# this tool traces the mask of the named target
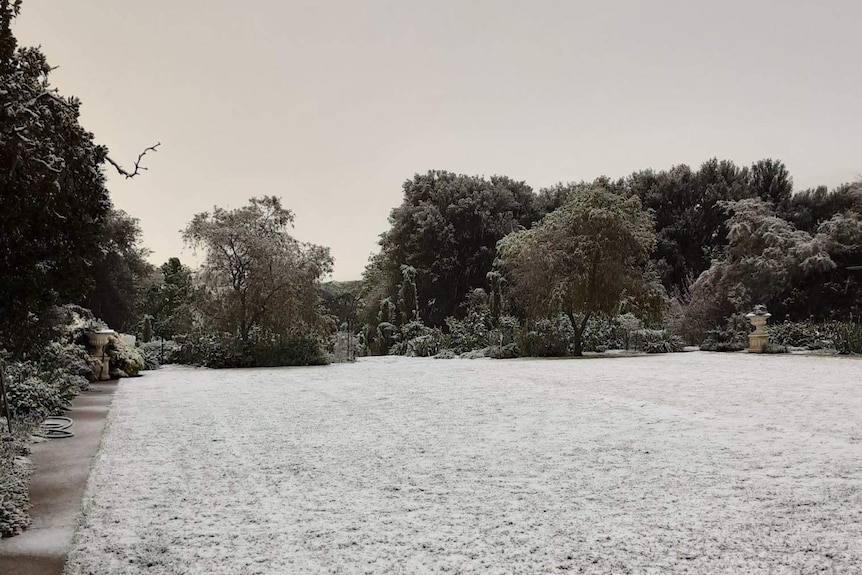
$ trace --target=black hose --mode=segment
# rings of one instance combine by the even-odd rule
[[[74,436],[74,434],[67,430],[73,425],[73,421],[70,418],[58,416],[53,416],[45,419],[41,425],[43,436],[50,439],[59,438],[69,438]]]

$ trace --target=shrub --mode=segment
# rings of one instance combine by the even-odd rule
[[[489,345],[489,335],[493,322],[492,314],[488,304],[488,296],[484,289],[478,288],[468,293],[460,307],[464,310],[464,318],[447,317],[445,320],[449,337],[449,343],[454,352],[461,353],[482,349]]]
[[[520,323],[517,318],[507,315],[499,317],[496,328],[490,331],[488,335],[490,346],[488,355],[493,358],[504,359],[520,357],[522,353],[519,343],[521,330]]]
[[[42,349],[38,359],[38,369],[53,378],[73,377],[80,390],[85,390],[89,388],[89,380],[92,376],[92,367],[85,346],[71,343],[62,343],[55,341],[49,343]]]
[[[484,358],[489,357],[487,352],[489,348],[482,349],[474,350],[461,354],[460,359],[480,359]]]
[[[156,364],[159,366],[164,364],[179,363],[177,360],[179,358],[182,348],[181,344],[172,340],[160,340],[142,343],[138,348],[143,353],[146,365]],[[155,369],[146,366],[145,369]]]
[[[28,494],[28,485],[32,467],[28,461],[23,457],[27,451],[25,444],[32,430],[29,426],[18,426],[12,429],[18,431],[14,437],[7,434],[5,424],[0,434],[0,537],[10,537],[18,534],[30,525],[31,521],[28,512],[30,506]]]
[[[329,357],[324,351],[322,342],[313,336],[302,334],[295,334],[288,336],[281,336],[268,332],[262,331],[250,339],[250,344],[246,348],[242,363],[238,367],[267,367],[313,365],[325,365],[330,363]]]
[[[748,321],[744,314],[739,313],[731,316],[727,321],[725,329],[714,329],[706,332],[706,337],[700,345],[700,349],[704,351],[729,352],[742,351],[748,347],[748,334],[750,330]]]
[[[454,317],[449,317],[445,319],[447,327],[451,349],[457,353],[463,353],[486,347],[488,344],[488,329],[483,321],[476,321],[477,318],[469,316],[463,320],[458,319]]]
[[[488,348],[488,357],[496,359],[508,359],[520,357],[520,352],[515,343],[510,343],[502,346],[492,346]]]
[[[434,356],[443,347],[444,337],[440,330],[427,327],[420,321],[411,321],[401,327],[397,343],[393,344],[389,352],[394,355],[402,355],[420,357],[427,357]]]
[[[802,347],[813,350],[820,349],[834,349],[841,354],[862,354],[862,327],[859,323],[834,321],[822,322],[786,322],[771,325],[766,328],[771,342],[785,346]]]
[[[47,416],[60,414],[69,407],[71,402],[88,383],[85,378],[58,371],[42,371],[36,362],[8,362],[5,367],[5,379],[10,407],[16,420],[28,422],[39,422]]]
[[[615,339],[616,346],[606,346],[609,348],[624,349],[628,350],[633,348],[638,349],[642,348],[642,343],[640,336],[643,326],[642,322],[631,313],[625,313],[615,317],[613,321],[615,328]]]
[[[526,355],[541,357],[556,357],[568,355],[574,336],[574,330],[568,317],[561,313],[555,318],[536,321],[532,330],[524,330],[519,347],[524,350]]]
[[[138,348],[143,358],[144,362],[142,369],[142,371],[156,370],[160,368],[161,365],[160,360],[160,355],[158,351],[149,347],[144,347],[142,346]]]
[[[766,326],[766,330],[768,334],[770,342],[777,344],[798,347],[810,347],[815,340],[821,338],[815,334],[816,330],[816,325],[808,322],[792,322],[786,321]]]
[[[178,336],[177,341],[180,345],[180,349],[172,353],[171,359],[177,363],[215,368],[268,367],[306,365],[324,365],[329,363],[329,359],[320,340],[310,335],[300,334],[281,335],[256,327],[251,330],[247,341],[243,342],[239,337],[229,333],[198,333],[186,336]]]
[[[429,357],[435,355],[439,349],[440,345],[440,339],[433,334],[427,334],[409,340],[404,342],[405,350],[404,355],[419,357]]]
[[[831,322],[833,327],[833,340],[837,351],[842,354],[862,354],[862,325],[857,323],[841,322]]]
[[[597,316],[593,316],[586,324],[582,338],[582,349],[586,352],[598,352],[599,348],[610,349],[618,349],[624,346],[626,340],[621,335],[615,321],[609,321],[607,317]]]
[[[108,343],[105,348],[105,352],[109,358],[110,362],[110,374],[112,378],[131,377],[138,376],[145,363],[143,355],[135,346],[124,343],[118,336],[111,336]]]
[[[442,349],[433,357],[436,359],[454,359],[458,357],[456,353],[450,349]]]
[[[661,353],[672,353],[682,351],[684,344],[683,340],[678,336],[669,334],[666,330],[662,330],[642,329],[639,334],[641,337],[643,351],[650,354]]]
[[[33,433],[44,418],[50,415],[59,415],[67,409],[75,396],[89,385],[88,379],[92,374],[89,356],[84,346],[77,343],[94,318],[89,311],[75,306],[65,306],[52,309],[43,320],[51,328],[46,333],[53,338],[49,343],[31,347],[11,362],[4,352],[0,351],[0,364],[7,390],[10,410],[13,414],[13,434],[8,434],[5,418],[0,417],[0,509],[0,538],[17,535],[30,524],[28,489],[31,466],[24,456],[29,452],[27,446]]]

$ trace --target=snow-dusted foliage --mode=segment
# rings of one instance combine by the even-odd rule
[[[772,206],[757,198],[723,203],[730,214],[728,222],[728,245],[722,258],[713,261],[712,266],[697,279],[692,288],[688,322],[706,327],[714,325],[735,311],[749,309],[756,304],[764,304],[769,308],[781,294],[808,277],[831,270],[836,266],[826,248],[826,243],[821,236],[813,237],[806,232],[796,229],[792,224],[776,215]]]
[[[637,294],[645,283],[650,253],[655,243],[654,223],[650,214],[643,209],[637,196],[625,198],[598,186],[581,189],[564,204],[532,228],[508,235],[499,244],[499,264],[515,288],[517,297],[532,318],[549,318],[561,312],[569,317],[573,331],[572,345],[575,356],[583,351],[582,338],[589,319],[596,314],[612,315],[618,311],[620,304],[627,295]]]
[[[332,259],[328,248],[296,240],[288,232],[293,222],[293,213],[282,206],[279,197],[265,196],[261,198],[252,198],[247,206],[232,210],[214,207],[212,211],[197,214],[183,232],[184,240],[193,247],[203,249],[205,258],[198,279],[200,289],[195,293],[194,304],[200,319],[199,331],[202,336],[229,334],[238,340],[237,350],[225,345],[226,351],[242,360],[254,357],[251,333],[256,329],[266,341],[315,339],[326,332],[324,316],[318,306],[317,283],[322,276],[332,270]]]
[[[125,343],[119,338],[115,336],[111,336],[108,344],[105,348],[105,351],[110,360],[110,374],[112,378],[133,377],[137,376],[142,369],[144,369],[145,361],[142,350],[132,345]]]
[[[32,467],[29,461],[22,456],[26,453],[25,445],[29,440],[30,427],[25,429],[16,437],[10,437],[2,426],[0,430],[0,538],[17,535],[31,524],[31,519],[28,512],[30,505],[28,493],[28,485]]]
[[[42,317],[52,306],[70,301],[80,301],[90,287],[90,269],[92,262],[100,257],[101,225],[109,213],[111,205],[101,167],[107,155],[106,149],[94,143],[93,136],[79,124],[80,100],[59,94],[49,83],[51,67],[39,48],[18,47],[11,30],[11,23],[20,10],[20,1],[3,1],[0,13],[0,166],[0,268],[0,346],[23,351],[44,337]]]
[[[396,299],[403,278],[403,265],[413,269],[419,318],[429,327],[443,327],[446,317],[459,316],[458,308],[473,288],[485,287],[496,253],[496,243],[512,230],[529,225],[538,218],[534,208],[534,197],[530,186],[503,176],[479,177],[436,170],[418,174],[403,183],[403,202],[389,214],[390,229],[380,237],[381,251],[371,261],[365,272],[368,294],[365,305],[370,310],[374,309],[381,298],[390,297]]]

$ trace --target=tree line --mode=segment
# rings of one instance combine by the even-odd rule
[[[370,259],[358,294],[364,339],[372,353],[388,353],[404,336],[400,328],[415,321],[444,333],[468,316],[479,289],[488,301],[501,300],[505,313],[522,325],[566,315],[572,336],[571,353],[581,353],[583,333],[591,319],[632,314],[647,327],[673,327],[678,334],[695,343],[733,314],[763,303],[778,317],[796,320],[852,319],[860,317],[859,277],[851,268],[862,261],[862,183],[848,183],[831,190],[821,187],[793,193],[792,177],[783,162],[767,158],[743,168],[728,160],[709,159],[696,170],[682,164],[663,171],[644,170],[616,180],[602,177],[590,182],[558,184],[534,193],[526,183],[501,176],[486,178],[434,170],[405,181],[403,202],[389,214],[390,229],[381,235],[379,252]],[[409,303],[401,304],[405,284],[416,290]],[[399,308],[413,308],[416,299],[414,319]],[[492,316],[485,329],[492,329],[498,320]]]
[[[69,302],[87,308],[113,328],[151,338],[183,341],[190,361],[219,365],[322,361],[331,333],[341,326],[356,332],[367,354],[404,353],[450,346],[466,350],[509,338],[521,354],[537,346],[549,352],[580,353],[598,325],[626,315],[648,328],[666,328],[694,343],[734,313],[762,302],[778,317],[794,319],[859,318],[859,275],[851,269],[860,263],[860,183],[794,192],[792,177],[782,161],[767,159],[742,167],[729,160],[710,159],[696,169],[681,164],[662,171],[641,170],[619,179],[601,177],[591,182],[561,183],[535,192],[527,183],[505,176],[472,176],[437,170],[415,175],[403,183],[403,196],[359,282],[321,284],[334,263],[327,248],[302,242],[289,235],[294,215],[276,196],[262,196],[233,211],[217,207],[195,216],[182,233],[186,244],[204,253],[201,269],[191,270],[174,257],[157,268],[149,263],[137,219],[113,207],[106,185],[106,168],[128,177],[138,174],[144,150],[132,171],[123,170],[78,122],[80,102],[50,87],[51,67],[39,49],[18,47],[9,25],[21,8],[18,1],[2,0],[0,34],[0,186],[0,274],[0,347],[21,354],[51,335],[53,308]],[[563,346],[542,339],[559,331],[570,342]]]

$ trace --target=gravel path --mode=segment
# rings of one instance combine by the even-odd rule
[[[862,573],[862,363],[858,359],[687,353],[634,358],[512,361],[375,358],[325,367],[218,371],[169,367],[121,385],[85,501],[85,512],[67,568],[67,574],[108,574],[495,573],[720,573],[733,574]]]

